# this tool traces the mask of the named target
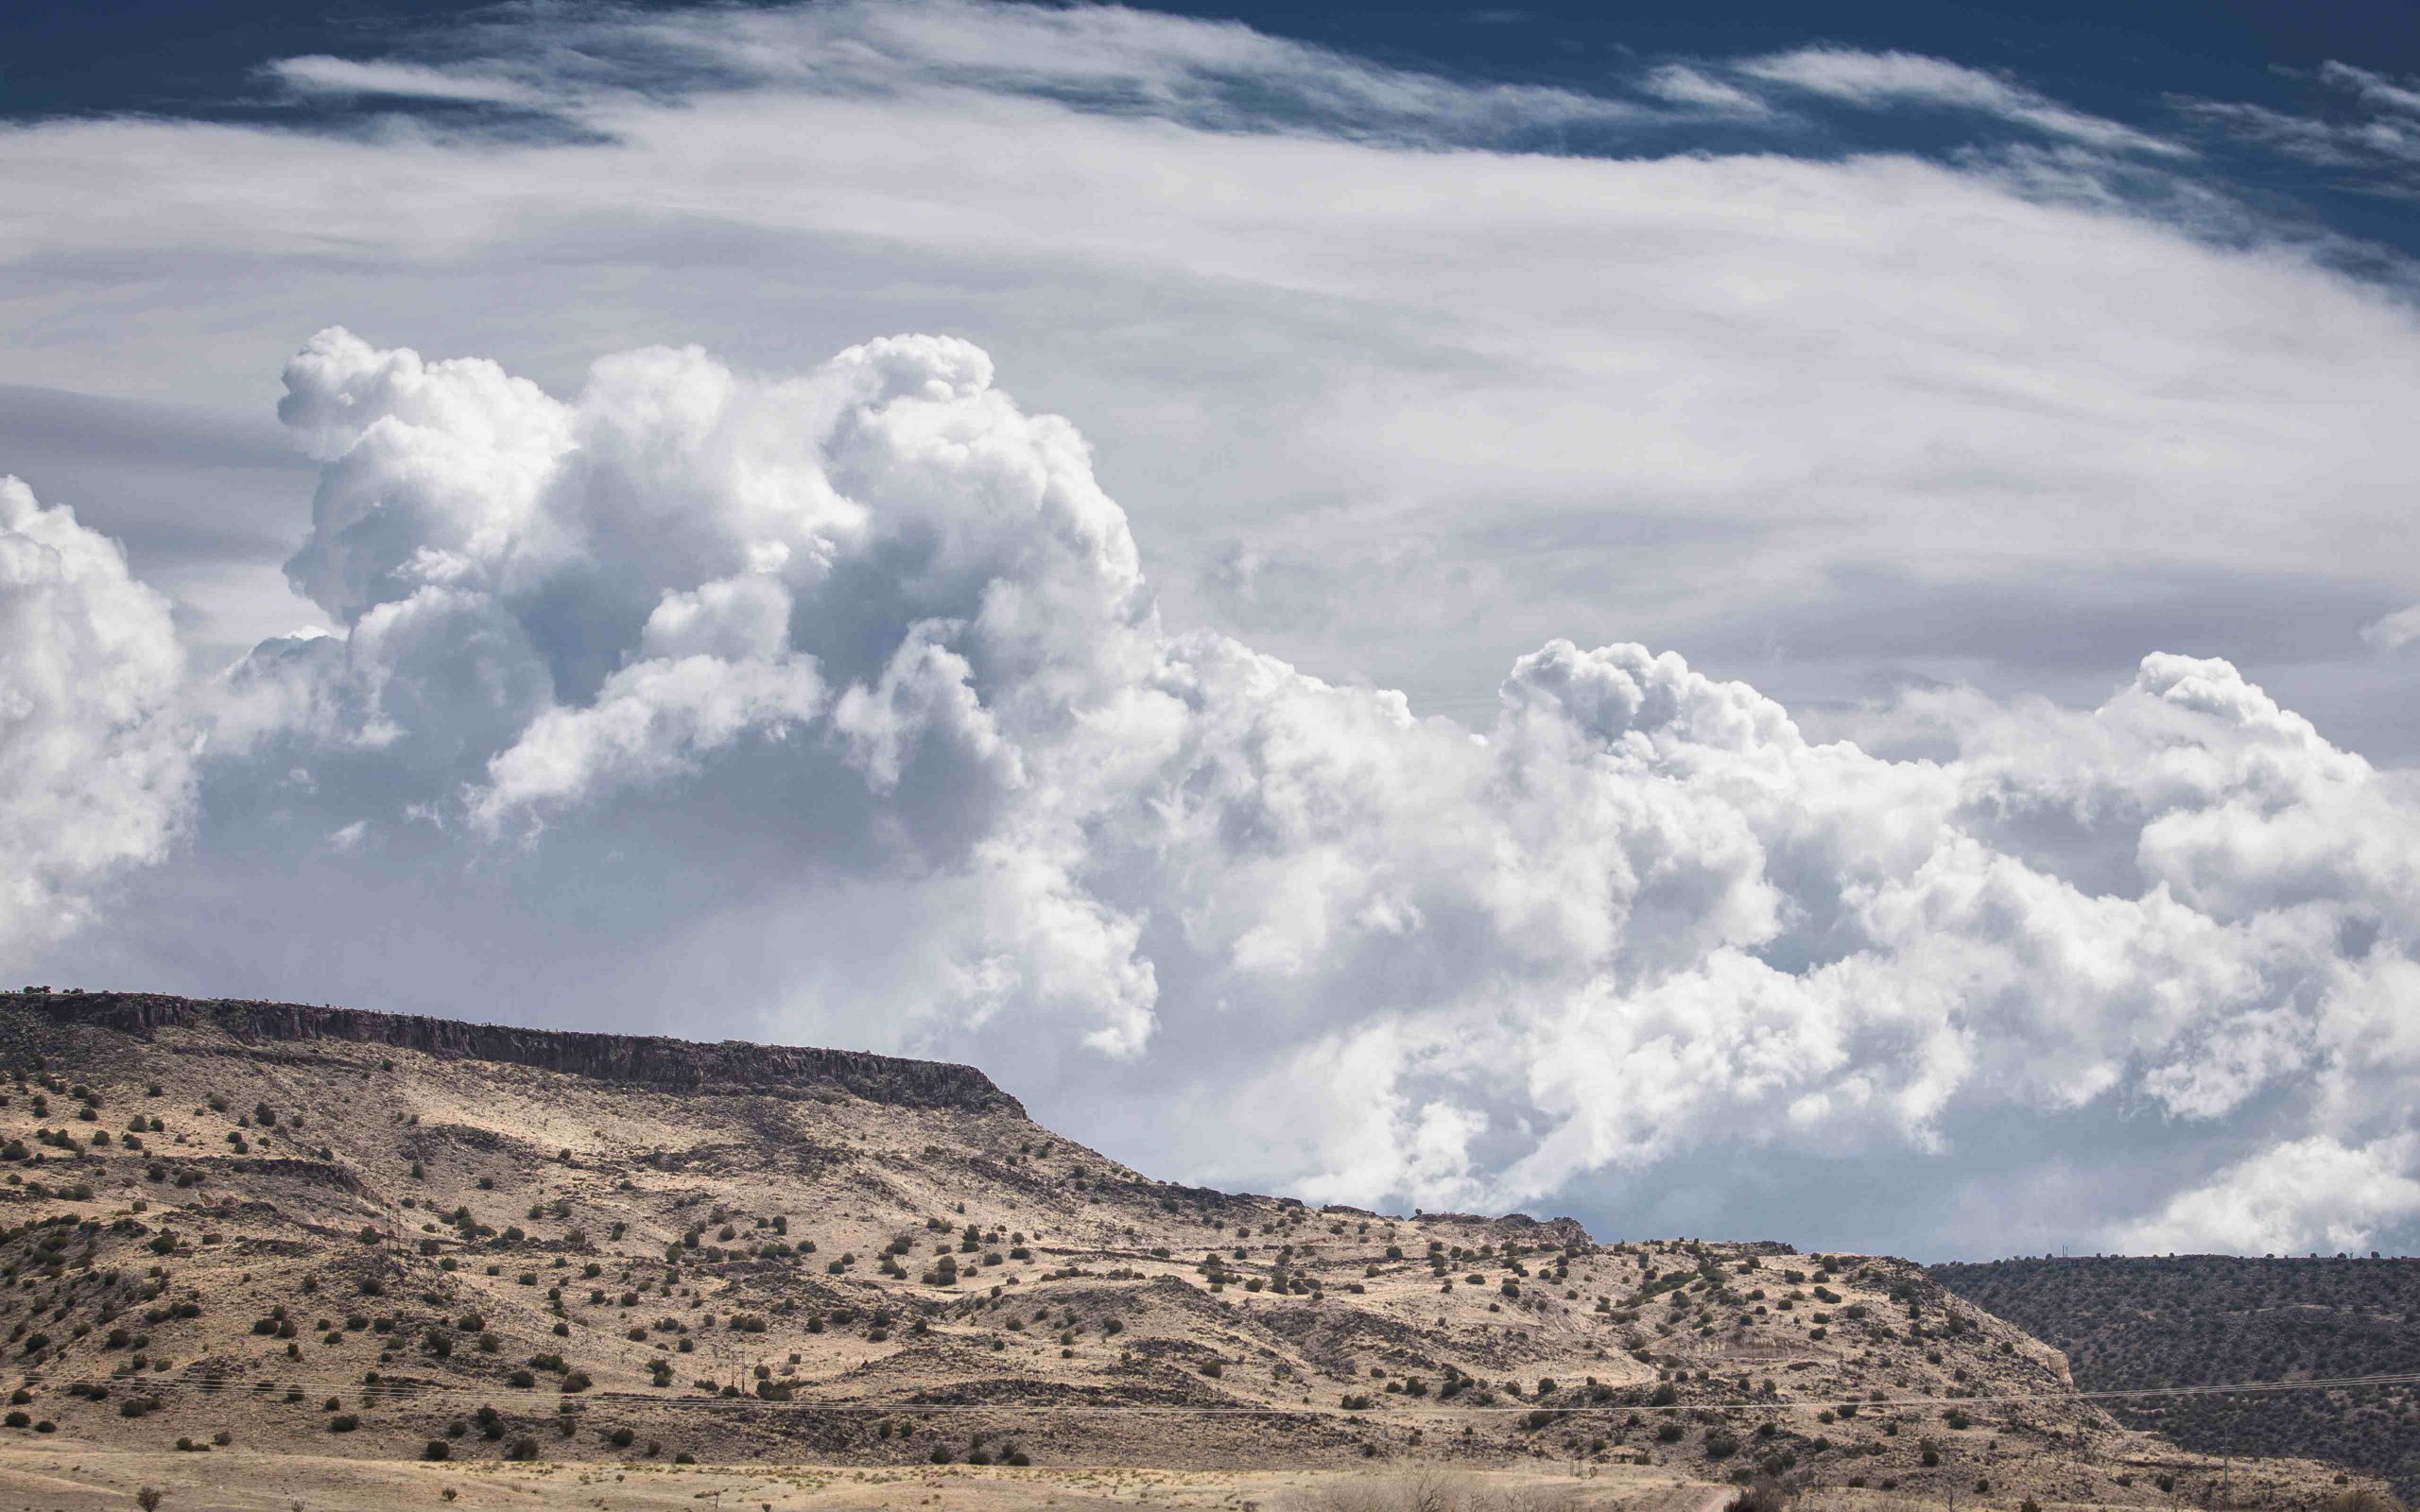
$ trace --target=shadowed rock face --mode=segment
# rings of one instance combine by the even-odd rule
[[[190,999],[163,993],[0,993],[0,1010],[61,1028],[83,1026],[146,1036],[166,1028],[214,1027],[244,1042],[287,1042],[330,1040],[393,1046],[443,1057],[515,1064],[608,1081],[708,1094],[737,1090],[758,1094],[838,1090],[879,1104],[1025,1113],[1020,1105],[974,1067],[840,1050],[759,1045],[737,1041],[702,1043],[664,1037],[542,1030],[345,1008],[228,999]]]

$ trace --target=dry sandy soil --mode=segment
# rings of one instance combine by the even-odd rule
[[[0,1451],[0,1508],[69,1512],[129,1507],[141,1487],[160,1489],[164,1512],[379,1512],[392,1507],[482,1512],[529,1508],[594,1508],[603,1512],[691,1512],[709,1507],[735,1512],[929,1508],[942,1512],[1027,1512],[1149,1507],[1248,1512],[1361,1512],[1374,1494],[1382,1505],[1415,1506],[1418,1478],[1359,1469],[1174,1470],[1131,1468],[860,1468],[821,1466],[438,1465],[287,1453],[241,1453],[208,1465],[176,1454],[60,1444]],[[1588,1466],[1542,1469],[1513,1464],[1463,1472],[1447,1479],[1447,1508],[1484,1512],[1720,1512],[1738,1490],[1646,1468]],[[1808,1493],[1798,1512],[1917,1512],[1945,1504],[1870,1489],[1834,1488]],[[2046,1512],[2099,1512],[2092,1503],[2051,1503]]]
[[[2221,1466],[2117,1424],[2071,1396],[2063,1357],[1897,1260],[1673,1239],[1597,1240],[1567,1220],[1381,1214],[1158,1182],[1052,1134],[972,1069],[838,1053],[544,1033],[338,1010],[105,994],[0,994],[0,1390],[13,1393],[0,1440],[0,1507],[114,1505],[144,1483],[183,1506],[442,1505],[1285,1505],[1305,1473],[1354,1475],[1440,1459],[1513,1476],[1567,1475],[1582,1503],[1695,1512],[1713,1486],[1763,1473],[1823,1488],[1845,1508],[1888,1503],[2314,1506],[2341,1487],[2332,1471],[2294,1460]]]
[[[298,1503],[311,1512],[363,1512],[382,1508],[451,1508],[462,1512],[546,1507],[611,1509],[614,1512],[719,1507],[735,1512],[913,1507],[961,1509],[1217,1508],[1234,1512],[1322,1507],[1338,1490],[1388,1485],[1359,1470],[1178,1471],[1134,1469],[723,1467],[644,1465],[444,1466],[287,1454],[230,1455],[227,1463],[203,1465],[184,1456],[63,1446],[0,1452],[0,1507],[91,1509],[128,1507],[143,1485],[163,1490],[162,1512],[286,1512]],[[1565,1472],[1508,1469],[1473,1477],[1476,1494],[1542,1507],[1622,1508],[1629,1512],[1713,1512],[1732,1492],[1643,1469],[1620,1468]]]

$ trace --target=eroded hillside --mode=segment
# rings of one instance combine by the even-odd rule
[[[10,1433],[60,1433],[108,1444],[293,1446],[376,1456],[1202,1465],[1315,1464],[1426,1454],[1651,1460],[1720,1480],[1766,1469],[1828,1484],[2017,1499],[2161,1503],[2221,1471],[2068,1400],[2067,1382],[2063,1356],[1897,1260],[1796,1254],[1782,1245],[1594,1240],[1572,1222],[1442,1214],[1399,1217],[1159,1182],[1053,1135],[976,1070],[864,1055],[516,1030],[345,1010],[119,994],[0,994],[2,1212]],[[2309,1504],[2333,1487],[2308,1465],[2238,1466],[2227,1484],[2238,1504]]]

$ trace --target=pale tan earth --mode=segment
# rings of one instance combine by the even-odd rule
[[[1270,1509],[1319,1506],[1342,1487],[1387,1482],[1364,1470],[1234,1470],[1079,1469],[932,1467],[874,1469],[819,1467],[741,1469],[642,1465],[458,1466],[251,1452],[234,1472],[172,1453],[100,1452],[61,1449],[0,1452],[0,1508],[99,1508],[130,1505],[133,1492],[146,1484],[163,1490],[162,1512],[304,1508],[449,1507],[465,1512],[540,1506],[625,1509],[859,1509],[903,1507],[1041,1509],[1134,1507]],[[1711,1512],[1734,1493],[1645,1469],[1610,1468],[1590,1471],[1500,1470],[1474,1477],[1479,1494],[1518,1498],[1526,1505],[1622,1508],[1627,1512]]]
[[[1363,1506],[1417,1507],[1416,1484],[1384,1470],[1305,1469],[1260,1470],[971,1467],[672,1466],[656,1463],[432,1464],[261,1452],[232,1454],[226,1463],[203,1464],[189,1455],[65,1446],[0,1450],[0,1508],[65,1512],[128,1507],[143,1486],[163,1491],[162,1512],[363,1512],[390,1508],[442,1508],[469,1512],[543,1507],[648,1512],[715,1508],[737,1512],[930,1508],[944,1512],[1088,1512],[1092,1509],[1150,1507],[1224,1512],[1359,1512]],[[1512,1465],[1464,1469],[1439,1512],[1720,1512],[1739,1488],[1685,1478],[1670,1470],[1617,1466],[1542,1468]],[[1835,1487],[1813,1490],[1796,1503],[1801,1512],[1918,1512],[1945,1504],[1896,1492]],[[2051,1503],[2044,1512],[2085,1512],[2093,1503]],[[1961,1505],[1989,1506],[1989,1499],[1960,1498]]]
[[[1942,1290],[1908,1262],[1750,1244],[1591,1237],[1568,1220],[1374,1213],[1160,1183],[1050,1133],[973,1070],[873,1057],[547,1033],[284,1005],[55,993],[0,995],[0,1383],[26,1425],[0,1428],[0,1507],[127,1506],[136,1486],[160,1487],[167,1508],[422,1506],[1305,1506],[1347,1482],[1442,1460],[1540,1503],[1714,1512],[1737,1479],[1780,1478],[1829,1507],[2208,1504],[2314,1507],[2347,1484],[2314,1464],[2199,1459],[2073,1400],[2059,1353]]]

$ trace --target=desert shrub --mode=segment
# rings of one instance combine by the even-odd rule
[[[1726,1505],[1725,1512],[1783,1512],[1796,1497],[1796,1487],[1789,1482],[1768,1475],[1760,1475],[1744,1486]]]
[[[437,1438],[426,1441],[421,1457],[424,1460],[441,1462],[449,1460],[452,1452],[452,1447],[446,1439]]]
[[[330,1432],[339,1434],[352,1433],[359,1428],[360,1420],[357,1415],[351,1413],[341,1413],[330,1418],[328,1425]]]
[[[1478,1478],[1461,1469],[1426,1465],[1391,1477],[1356,1481],[1325,1488],[1294,1504],[1313,1512],[1547,1512],[1563,1504],[1533,1499],[1521,1493],[1500,1494],[1490,1492]]]

